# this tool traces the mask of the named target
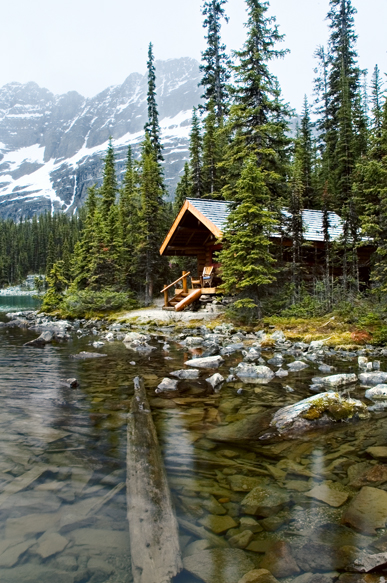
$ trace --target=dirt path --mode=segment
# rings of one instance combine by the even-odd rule
[[[162,322],[164,323],[173,324],[181,322],[190,322],[191,320],[198,321],[210,321],[219,317],[221,311],[213,311],[201,310],[197,312],[186,311],[182,312],[165,311],[160,308],[155,307],[130,311],[120,315],[117,321],[123,320],[128,321],[132,320],[138,323],[146,323],[152,321]]]

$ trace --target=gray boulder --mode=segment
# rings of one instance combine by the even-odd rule
[[[246,383],[251,383],[264,384],[270,382],[275,376],[274,372],[267,366],[257,365],[242,362],[235,368],[234,372],[237,377],[241,380]]]
[[[245,344],[241,343],[235,343],[229,345],[225,347],[220,350],[220,354],[223,356],[227,356],[232,354],[243,349]]]
[[[387,383],[387,373],[378,371],[379,372],[368,372],[362,373],[359,375],[359,379],[362,384],[367,385],[376,385],[380,384]]]
[[[301,371],[307,368],[308,368],[308,366],[305,362],[301,361],[296,361],[292,362],[287,365],[288,367],[290,372],[296,372]]]
[[[218,368],[220,364],[224,362],[224,360],[221,356],[217,355],[218,356],[212,356],[201,358],[192,359],[185,362],[186,365],[197,368]]]
[[[387,384],[379,384],[372,388],[368,389],[365,393],[365,397],[370,400],[374,401],[381,400],[387,400]]]
[[[370,415],[365,405],[360,401],[348,398],[348,399],[343,398],[337,393],[320,393],[294,404],[278,410],[273,417],[270,426],[276,429],[279,434],[283,434],[301,431],[309,430],[322,425],[332,424],[341,421],[346,421],[362,419],[368,419]]]
[[[203,344],[203,338],[201,337],[187,337],[184,342],[186,346],[191,347],[195,347],[199,346]]]
[[[280,378],[287,377],[289,374],[289,372],[284,369],[280,368],[276,371],[275,376],[276,376]]]
[[[271,336],[271,339],[280,342],[284,342],[286,341],[286,337],[282,330],[277,330],[279,331],[275,331]]]
[[[268,364],[275,366],[281,366],[283,363],[283,358],[282,354],[274,354],[274,355],[272,358],[268,360]]]
[[[325,387],[329,387],[331,388],[343,386],[350,384],[357,383],[357,376],[351,372],[347,374],[342,374],[332,375],[325,377],[316,377],[312,379],[313,383],[322,385]]]
[[[24,344],[24,346],[34,346],[41,347],[46,345],[47,344],[52,342],[54,338],[54,333],[48,330],[46,331],[45,331],[37,338]]]
[[[166,377],[167,378],[164,378],[155,391],[157,393],[172,391],[173,391],[177,390],[178,380],[170,379]]]
[[[261,350],[254,347],[252,347],[246,354],[244,358],[244,361],[247,362],[253,362],[258,361],[261,356]]]
[[[180,370],[169,373],[172,376],[182,380],[195,380],[199,378],[200,371],[198,369],[186,370],[182,369],[184,370]]]
[[[215,374],[205,380],[214,388],[214,389],[223,383],[225,379],[224,378],[221,374],[217,373],[215,373]]]

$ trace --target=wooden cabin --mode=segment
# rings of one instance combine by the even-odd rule
[[[207,286],[202,288],[202,294],[216,294],[220,280],[218,271],[220,267],[216,259],[216,252],[221,249],[221,240],[230,210],[230,201],[187,198],[176,218],[159,251],[162,256],[197,257],[197,273],[190,275],[195,278],[200,277],[205,267],[213,266],[214,277],[214,284],[211,288]],[[304,246],[303,251],[303,261],[305,265],[306,279],[323,275],[325,263],[325,249],[322,211],[304,209],[302,213]],[[370,257],[375,248],[370,244],[366,244],[359,249],[359,268],[361,281],[368,281]],[[343,235],[343,221],[335,212],[329,212],[329,231],[330,241],[337,241]],[[273,232],[270,238],[274,244],[283,245],[284,259],[291,261],[291,255],[292,241],[291,236]],[[186,275],[179,280],[183,280],[183,288],[177,298],[186,296],[193,291],[193,287],[189,288]],[[290,214],[284,208],[283,212],[284,218],[289,218]],[[338,271],[332,275],[341,275]]]

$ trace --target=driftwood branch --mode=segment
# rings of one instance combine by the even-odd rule
[[[182,570],[182,563],[178,535],[178,525],[173,509],[171,496],[161,456],[156,432],[142,379],[137,376],[134,380],[135,391],[128,423],[127,474],[127,498],[128,516],[131,550],[132,571],[134,583],[167,583]]]

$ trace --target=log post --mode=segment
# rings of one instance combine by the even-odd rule
[[[164,289],[163,292],[164,290],[164,307],[168,307],[169,301],[168,294],[168,290]]]
[[[183,278],[183,291],[184,293],[188,293],[188,286],[187,277],[186,277]],[[183,271],[182,274],[183,276],[187,274],[189,272]]]
[[[142,379],[137,376],[134,380],[135,393],[131,403],[131,413],[128,420],[127,474],[127,502],[133,583],[169,583],[183,569],[178,536],[178,524],[173,510],[171,496],[161,456],[156,432]]]

